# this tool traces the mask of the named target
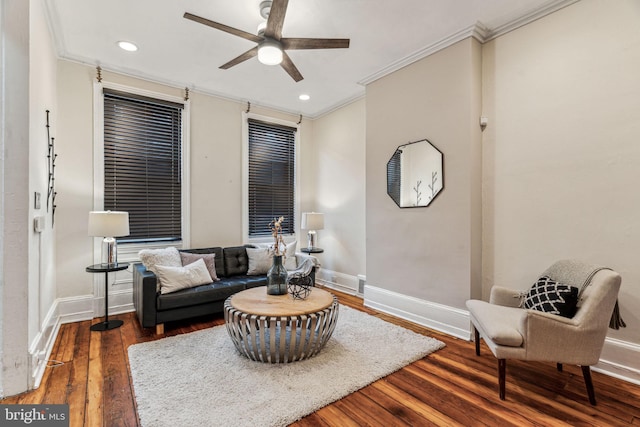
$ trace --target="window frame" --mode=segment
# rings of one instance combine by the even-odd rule
[[[107,89],[183,104],[182,114],[181,155],[182,181],[181,190],[182,194],[181,207],[181,239],[176,241],[118,243],[118,261],[131,262],[138,260],[138,252],[143,249],[163,248],[169,246],[180,248],[189,247],[190,243],[190,111],[190,101],[179,97],[110,82],[94,82],[93,88],[94,110],[93,161],[93,210],[104,210],[104,102],[103,89]],[[100,239],[94,239],[93,259],[95,263],[99,263],[101,258],[101,244]]]
[[[246,243],[261,243],[265,242],[272,243],[274,238],[270,236],[265,236],[255,237],[249,236],[249,208],[248,204],[249,194],[249,127],[248,123],[249,119],[256,120],[275,125],[285,126],[296,129],[294,143],[294,199],[294,212],[293,225],[294,233],[283,235],[283,237],[287,243],[296,239],[298,227],[298,218],[300,210],[300,153],[301,127],[299,123],[289,121],[252,113],[242,112],[242,231],[243,241]]]

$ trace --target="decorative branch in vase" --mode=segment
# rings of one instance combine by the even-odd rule
[[[282,235],[282,224],[285,219],[282,215],[268,224],[274,239],[273,252],[273,263],[267,274],[267,295],[283,295],[287,294],[287,285],[286,283],[288,274],[283,263],[283,256],[285,253],[286,247]]]

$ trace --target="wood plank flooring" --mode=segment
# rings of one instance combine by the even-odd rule
[[[296,427],[319,426],[483,426],[640,426],[640,387],[596,372],[592,373],[598,406],[589,405],[580,367],[565,366],[564,372],[557,372],[555,364],[507,361],[507,394],[505,402],[498,399],[497,362],[483,343],[481,357],[475,356],[473,344],[363,307],[361,298],[335,292],[342,304],[361,310],[419,333],[445,341],[446,347],[294,423]],[[128,363],[127,348],[132,344],[158,339],[152,329],[141,329],[133,312],[113,317],[125,321],[121,328],[104,332],[91,332],[88,327],[97,320],[62,325],[40,387],[34,391],[4,399],[0,403],[68,403],[70,407],[70,426],[139,426]],[[165,336],[175,335],[223,324],[222,315],[166,324]]]

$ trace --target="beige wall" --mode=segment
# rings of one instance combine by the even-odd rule
[[[623,279],[620,297],[622,315],[629,327],[609,335],[638,344],[640,324],[640,262],[640,198],[636,187],[640,179],[640,2],[633,0],[611,2],[591,0],[580,2],[486,44],[483,51],[484,110],[490,121],[484,136],[484,226],[483,245],[485,298],[493,283],[527,289],[542,271],[554,260],[571,257],[609,266],[622,274]]]
[[[19,393],[27,390],[29,382],[29,367],[26,355],[29,343],[29,317],[30,312],[28,287],[30,274],[29,257],[30,234],[29,212],[29,146],[30,110],[29,87],[29,48],[30,44],[29,15],[29,2],[3,1],[0,5],[0,124],[0,211],[0,397]]]
[[[479,127],[481,58],[479,42],[469,38],[368,85],[366,99],[366,262],[367,284],[408,296],[457,308],[464,308],[464,302],[480,288],[480,228],[481,221],[480,190],[480,131]],[[444,154],[444,189],[429,207],[400,209],[386,193],[386,164],[398,145],[427,138]]]
[[[315,184],[312,209],[325,214],[325,229],[318,232],[318,245],[326,251],[318,256],[323,268],[351,276],[355,276],[366,273],[365,220],[365,133],[366,127],[365,102],[363,98],[314,121],[312,158],[314,162],[312,171]],[[302,245],[308,244],[303,230]]]
[[[55,269],[55,229],[52,222],[51,206],[47,211],[48,175],[48,146],[46,124],[46,110],[49,110],[50,136],[55,138],[57,127],[57,100],[56,87],[57,61],[52,39],[46,21],[43,2],[39,0],[30,0],[30,41],[29,60],[30,64],[29,83],[30,124],[29,137],[29,197],[32,199],[30,205],[29,225],[33,224],[33,218],[43,216],[46,224],[42,233],[36,233],[30,226],[29,251],[29,342],[32,343],[37,334],[42,331],[44,321],[56,298]],[[35,192],[40,193],[41,207],[36,209],[33,200]]]
[[[57,185],[59,207],[56,214],[57,246],[57,275],[58,297],[75,297],[94,293],[92,277],[84,272],[85,267],[93,263],[93,239],[87,236],[87,215],[93,206],[93,100],[92,89],[96,73],[95,68],[67,61],[59,60],[58,64],[59,120],[58,132],[59,162]],[[192,92],[190,129],[191,137],[190,153],[191,191],[191,247],[225,246],[242,244],[242,112],[246,110],[246,104],[226,100]],[[175,96],[184,96],[183,90],[108,72],[103,72],[104,81],[125,85]],[[251,112],[297,123],[300,118],[252,106]],[[301,129],[302,147],[311,144],[311,124],[304,120]],[[309,182],[302,167],[301,184]]]

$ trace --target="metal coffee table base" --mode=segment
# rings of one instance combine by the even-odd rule
[[[321,350],[332,335],[338,319],[338,299],[333,295],[333,303],[328,307],[317,312],[303,315],[271,316],[250,314],[235,309],[230,302],[230,298],[225,301],[224,310],[225,321],[227,330],[237,350],[242,354],[252,360],[267,363],[287,363],[306,359],[314,356]]]

